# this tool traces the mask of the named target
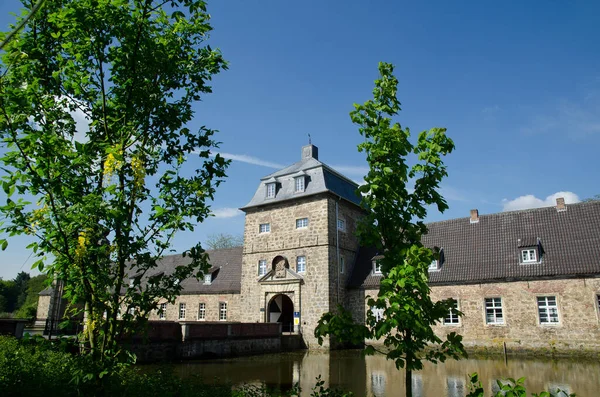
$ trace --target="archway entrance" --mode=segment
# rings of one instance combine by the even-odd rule
[[[268,305],[268,316],[267,321],[271,323],[282,323],[282,332],[293,332],[294,330],[293,317],[294,309],[292,300],[285,294],[279,294],[272,298]]]

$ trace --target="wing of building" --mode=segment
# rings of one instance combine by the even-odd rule
[[[321,315],[341,304],[350,309],[357,320],[364,319],[367,312],[366,297],[376,295],[381,277],[377,264],[378,252],[368,247],[361,247],[355,235],[356,225],[363,215],[356,184],[319,160],[317,148],[313,145],[302,147],[300,161],[263,177],[248,204],[241,208],[245,212],[244,247],[209,251],[211,271],[204,280],[183,280],[183,293],[173,305],[161,303],[161,310],[151,318],[170,321],[213,321],[280,322],[284,331],[300,333],[308,347],[318,346],[312,333]],[[455,331],[463,335],[466,345],[491,347],[506,344],[522,349],[600,349],[600,201],[566,205],[560,198],[555,207],[481,215],[474,209],[468,217],[427,224],[429,231],[422,241],[427,246],[440,248],[440,259],[431,265],[429,273],[433,299],[453,298],[464,315],[460,318],[450,314],[435,329],[440,336]],[[156,271],[170,272],[184,259],[179,254],[162,258]],[[50,306],[51,294],[46,290],[40,297],[39,313],[42,318]]]

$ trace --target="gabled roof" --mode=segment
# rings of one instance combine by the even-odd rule
[[[462,218],[428,224],[428,234],[423,237],[423,244],[429,247],[436,246],[444,249],[444,260],[439,271],[430,271],[430,283],[434,285],[461,284],[558,278],[600,276],[600,201],[567,205],[567,211],[557,211],[556,207],[551,207],[485,215],[480,215],[478,223],[471,223],[469,218]],[[359,253],[354,271],[348,287],[378,288],[380,278],[370,274],[371,265],[370,256]],[[520,247],[538,245],[538,239],[543,251],[539,263],[523,264],[519,262]]]
[[[212,284],[204,284],[204,279],[197,280],[194,278],[189,278],[181,282],[183,289],[181,294],[211,294],[234,293],[240,293],[241,287],[241,279],[242,247],[234,247],[225,249],[207,250],[211,267],[209,271],[213,276]],[[157,266],[147,272],[142,281],[143,284],[147,278],[157,275],[161,273],[167,274],[171,274],[177,266],[189,264],[191,259],[180,254],[167,255],[157,262]],[[47,288],[40,293],[40,295],[51,295],[53,288]]]
[[[267,205],[327,192],[330,192],[356,205],[360,205],[361,198],[356,191],[358,185],[354,182],[320,161],[314,157],[305,157],[299,161],[283,169],[270,174],[263,177],[253,197],[250,202],[240,209],[245,210],[250,208]],[[305,190],[302,192],[295,192],[295,187],[294,178],[300,176],[305,177]],[[266,198],[266,185],[269,183],[276,183],[276,196],[273,198]]]

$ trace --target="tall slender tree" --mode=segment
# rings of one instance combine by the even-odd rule
[[[203,126],[190,130],[194,115],[193,104],[212,91],[208,81],[227,66],[221,53],[206,44],[211,28],[205,2],[200,0],[46,0],[44,5],[6,45],[2,57],[0,84],[0,135],[4,146],[2,186],[9,198],[0,209],[6,218],[1,230],[9,235],[28,234],[37,238],[29,247],[39,256],[35,266],[64,282],[64,297],[73,304],[72,310],[85,310],[86,320],[85,345],[93,357],[99,360],[119,355],[118,338],[157,307],[157,300],[162,298],[173,301],[181,289],[179,281],[192,276],[201,277],[208,264],[201,245],[192,247],[183,254],[190,259],[169,274],[159,274],[152,270],[178,230],[191,230],[211,213],[207,204],[224,177],[227,160],[209,153],[217,144],[213,139],[214,131]],[[26,8],[32,7],[32,1],[22,0]],[[43,260],[49,253],[53,260]]]
[[[449,207],[439,191],[440,182],[448,174],[441,158],[455,149],[452,140],[446,136],[445,128],[435,128],[420,133],[415,144],[410,142],[410,130],[391,120],[401,110],[397,95],[398,80],[393,74],[393,65],[386,63],[379,63],[380,78],[376,80],[372,99],[361,105],[356,104],[350,115],[365,140],[358,147],[359,151],[365,152],[370,169],[365,179],[365,184],[359,187],[363,206],[368,211],[358,230],[361,244],[376,247],[381,255],[380,263],[383,275],[378,296],[368,299],[368,306],[381,309],[384,315],[378,318],[369,310],[365,323],[354,323],[350,313],[341,308],[339,314],[327,313],[321,319],[314,333],[320,340],[327,335],[332,335],[338,339],[358,343],[368,340],[381,340],[385,346],[384,355],[395,361],[396,367],[406,369],[406,395],[411,397],[412,371],[422,369],[423,361],[444,361],[447,357],[458,358],[466,355],[459,336],[451,332],[443,342],[434,332],[432,326],[443,319],[450,311],[459,314],[451,300],[432,302],[428,281],[428,267],[437,256],[438,251],[422,246],[421,237],[428,231],[424,221],[429,206],[435,206],[441,213]],[[370,355],[378,349],[370,343],[364,351]]]

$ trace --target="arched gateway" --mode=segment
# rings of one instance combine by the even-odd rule
[[[294,306],[292,301],[286,294],[278,294],[271,299],[268,305],[268,322],[275,323],[282,323],[282,332],[293,332],[294,330],[293,318],[294,310]]]

